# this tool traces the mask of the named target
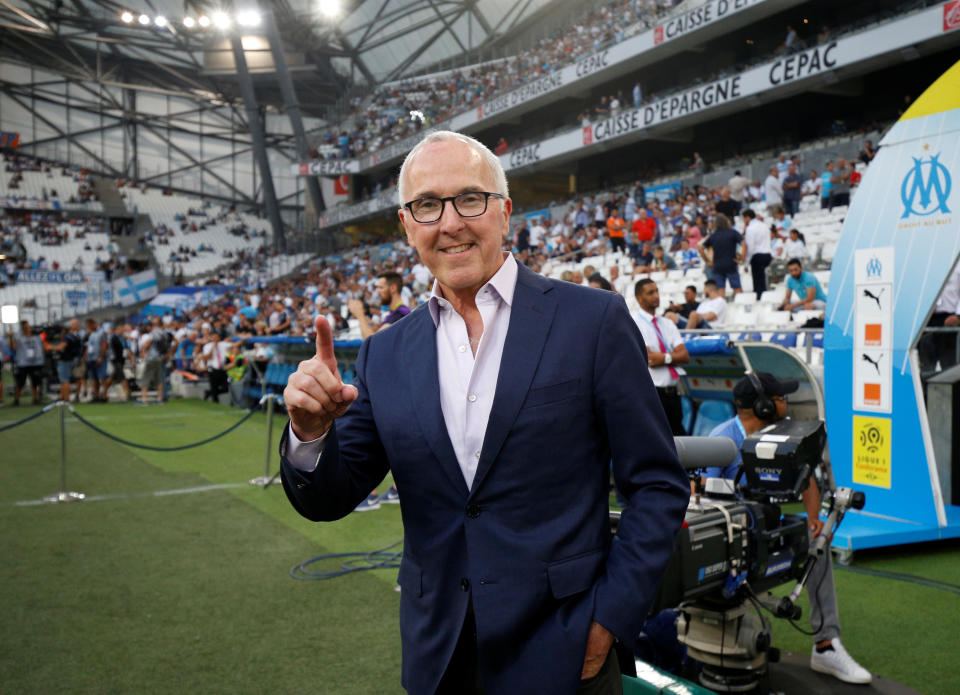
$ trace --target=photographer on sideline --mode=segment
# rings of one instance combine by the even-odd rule
[[[872,675],[851,657],[840,642],[839,616],[834,585],[831,553],[826,553],[826,558],[814,564],[807,586],[811,609],[810,623],[815,633],[810,665],[813,670],[832,675],[845,682],[859,684],[871,683]],[[733,393],[737,413],[735,417],[715,427],[709,434],[713,437],[727,437],[733,440],[739,450],[745,438],[767,426],[786,417],[787,405],[786,396],[799,388],[796,381],[781,382],[768,372],[758,372],[754,375],[763,392],[758,393],[754,382],[746,376],[734,386]],[[822,532],[823,522],[819,519],[820,495],[815,476],[811,476],[810,484],[802,494],[802,501],[808,517],[808,531],[812,542]],[[725,468],[706,468],[703,476],[735,480],[741,461],[740,456]]]

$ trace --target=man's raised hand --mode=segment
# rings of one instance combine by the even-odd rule
[[[359,394],[354,386],[343,384],[337,366],[331,329],[325,317],[319,316],[315,318],[316,340],[316,352],[313,358],[300,363],[296,372],[290,376],[283,394],[294,433],[301,441],[311,441],[325,434],[335,419],[343,415]]]

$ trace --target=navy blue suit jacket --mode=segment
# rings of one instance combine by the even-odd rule
[[[475,610],[481,674],[487,695],[576,692],[590,624],[595,619],[629,645],[636,639],[658,586],[689,498],[688,482],[677,460],[671,431],[649,376],[643,339],[618,294],[546,279],[520,266],[498,381],[473,488],[468,490],[447,433],[440,404],[435,327],[426,306],[364,342],[357,363],[358,398],[330,432],[316,470],[305,475],[282,459],[283,485],[294,507],[309,520],[333,520],[347,515],[391,470],[399,489],[405,538],[398,580],[401,590],[402,683],[411,694],[430,694],[436,689],[457,641],[469,601]],[[608,484],[611,459],[617,487],[629,500],[615,537],[609,532]]]

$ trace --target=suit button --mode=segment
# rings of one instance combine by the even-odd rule
[[[470,589],[470,583],[468,579],[466,578],[462,578],[461,581],[461,587],[464,592],[468,592]]]
[[[466,513],[467,517],[471,518],[475,518],[479,517],[480,513],[480,506],[473,504],[467,506]]]

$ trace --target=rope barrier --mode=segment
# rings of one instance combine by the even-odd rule
[[[169,452],[183,450],[203,445],[222,437],[236,429],[260,409],[263,399],[249,410],[244,417],[220,433],[194,443],[171,447],[161,447],[133,442],[121,438],[102,429],[83,417],[70,405],[66,406],[74,417],[91,429],[108,438],[125,445],[147,450]]]
[[[47,413],[51,409],[57,405],[57,402],[46,406],[40,410],[20,420],[1,426],[0,427],[0,432],[17,427],[33,420]]]

